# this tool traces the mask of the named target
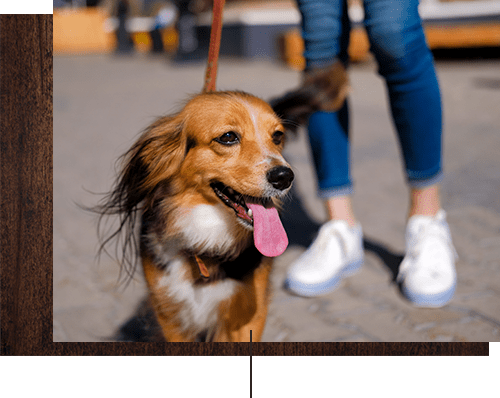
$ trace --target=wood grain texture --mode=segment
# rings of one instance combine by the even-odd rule
[[[252,356],[405,356],[483,356],[488,355],[488,343],[252,343]],[[150,356],[163,355],[177,356],[182,355],[211,356],[217,355],[240,356],[250,356],[250,343],[51,343],[52,347],[48,350],[44,350],[45,355],[142,355]]]
[[[1,83],[0,89],[1,101],[1,244],[2,352],[18,355],[30,354],[51,336],[52,299],[52,84],[52,17],[36,15],[2,15],[0,23],[1,35],[0,63]]]
[[[52,343],[52,336],[52,202],[52,83],[53,79],[52,38],[52,15],[2,16],[0,18],[0,93],[1,97],[0,122],[1,131],[0,168],[1,284],[1,355],[249,355],[250,343],[220,343]],[[307,355],[488,355],[488,343],[253,343],[252,355]]]

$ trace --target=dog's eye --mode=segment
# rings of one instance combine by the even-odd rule
[[[284,134],[284,133],[280,131],[275,131],[272,136],[273,142],[274,144],[279,145],[283,142]]]
[[[217,138],[215,140],[219,143],[226,145],[231,145],[235,144],[239,142],[239,138],[237,134],[235,132],[231,131],[223,134]]]

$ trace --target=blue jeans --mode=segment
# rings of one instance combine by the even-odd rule
[[[406,177],[411,187],[423,187],[433,185],[439,181],[442,173],[442,117],[440,93],[434,67],[432,54],[427,46],[418,11],[418,0],[364,0],[365,19],[364,24],[370,41],[371,51],[377,60],[379,73],[385,80],[393,118],[405,164]],[[336,113],[317,112],[310,117],[308,131],[318,179],[319,195],[324,198],[352,193],[349,158],[349,133],[348,101],[344,107]],[[302,16],[302,30],[305,43],[305,56],[308,69],[326,66],[339,59],[346,63],[350,27],[347,11],[346,0],[297,0]]]

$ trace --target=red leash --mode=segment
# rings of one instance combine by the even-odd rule
[[[225,0],[214,0],[213,9],[213,16],[211,30],[209,49],[208,59],[203,90],[203,92],[209,92],[216,91],[216,84],[218,60],[220,49],[222,27],[223,11]]]
[[[213,14],[210,38],[208,59],[203,90],[204,93],[216,91],[216,83],[218,60],[220,49],[222,27],[223,11],[225,0],[214,0],[213,9]],[[206,278],[210,276],[207,268],[203,261],[195,254],[195,259],[200,271],[201,275]]]

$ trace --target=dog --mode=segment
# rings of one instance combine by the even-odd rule
[[[166,342],[210,341],[215,342],[249,342],[252,330],[252,341],[260,341],[265,325],[270,294],[269,281],[273,258],[283,253],[289,243],[277,211],[294,180],[294,173],[281,154],[285,139],[285,131],[282,121],[265,101],[244,92],[222,91],[204,93],[193,96],[177,114],[160,118],[145,130],[128,152],[122,157],[123,167],[113,189],[98,208],[101,216],[119,215],[119,227],[102,244],[122,235],[125,260],[133,267],[134,258],[140,258],[149,293],[149,299]]]

